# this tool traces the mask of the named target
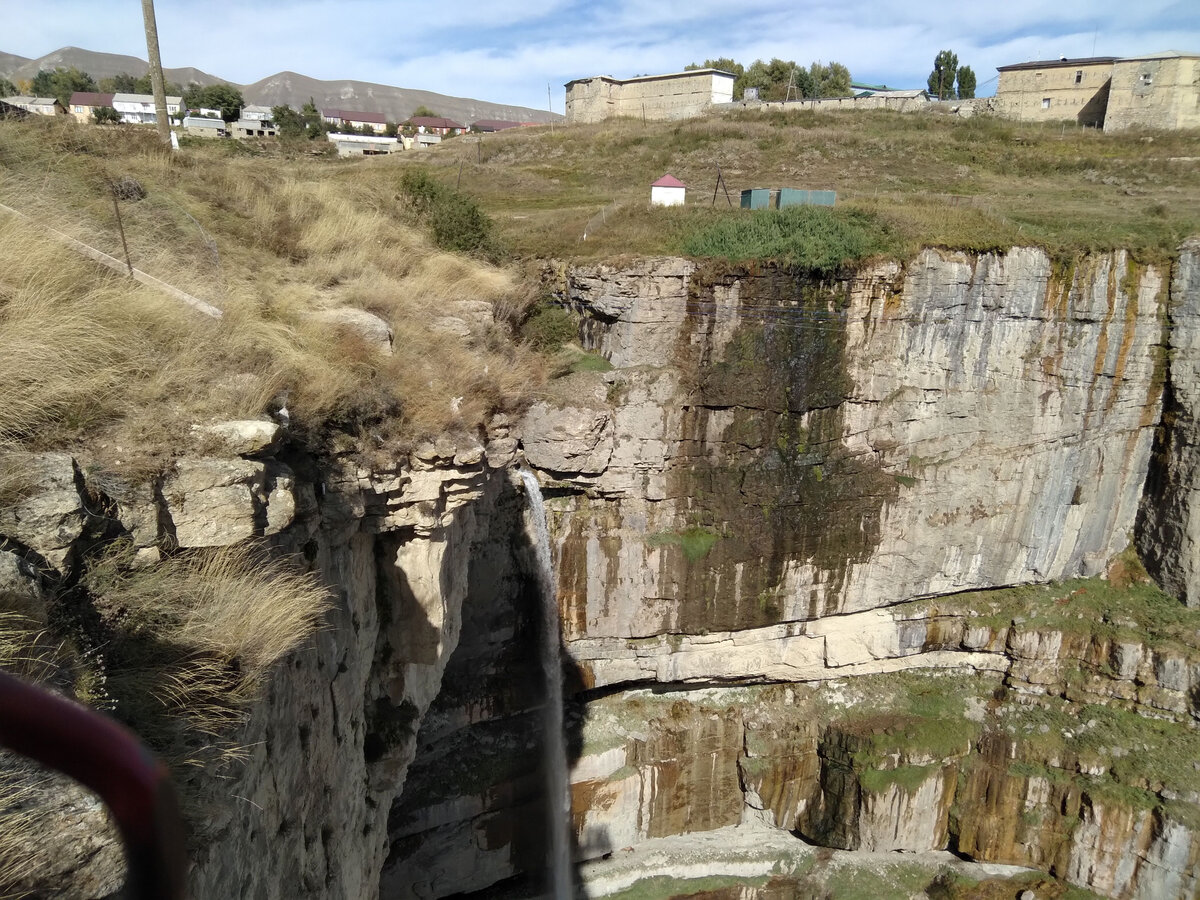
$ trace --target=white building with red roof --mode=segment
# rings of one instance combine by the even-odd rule
[[[680,180],[667,173],[651,184],[651,205],[660,206],[681,206],[685,204],[686,187]]]

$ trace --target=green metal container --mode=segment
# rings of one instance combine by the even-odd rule
[[[806,190],[787,188],[779,188],[775,207],[780,208],[797,205],[809,205],[834,206],[836,202],[836,192],[825,190]]]
[[[740,204],[741,208],[752,209],[768,209],[770,206],[770,189],[748,189],[741,192]]]

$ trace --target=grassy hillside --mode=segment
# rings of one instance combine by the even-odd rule
[[[1015,244],[1037,244],[1057,253],[1124,247],[1150,258],[1173,251],[1183,237],[1200,231],[1200,136],[1196,132],[1110,135],[1069,126],[1021,124],[980,117],[965,120],[939,113],[734,111],[677,124],[620,120],[594,125],[512,131],[484,137],[482,147],[469,138],[446,142],[427,158],[444,179],[460,183],[494,215],[512,249],[523,254],[592,257],[631,253],[675,253],[717,219],[750,215],[729,211],[723,190],[711,206],[719,163],[736,206],[740,189],[788,187],[837,190],[838,206],[870,216],[888,233],[885,251],[903,256],[922,244],[969,249],[1006,248]],[[687,209],[649,209],[649,184],[668,171],[689,185]]]
[[[528,300],[528,290],[512,272],[475,258],[437,250],[400,191],[399,171],[343,166],[322,158],[233,157],[226,148],[202,146],[170,154],[146,130],[81,128],[68,123],[0,122],[0,203],[120,258],[123,254],[109,181],[130,177],[140,184],[146,196],[119,202],[132,264],[224,311],[216,322],[69,251],[30,222],[0,212],[0,440],[35,449],[69,446],[81,439],[125,447],[124,459],[169,447],[195,423],[221,417],[257,415],[286,400],[296,432],[310,440],[339,431],[377,444],[475,428],[495,411],[519,406],[540,377],[539,358],[508,340],[504,330]],[[396,337],[392,356],[378,355],[354,336],[315,319],[314,312],[342,307],[366,310],[388,321]],[[438,326],[463,300],[491,302],[501,321],[492,329],[467,340]]]

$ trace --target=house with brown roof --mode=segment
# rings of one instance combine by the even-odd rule
[[[83,124],[91,124],[94,120],[94,114],[97,109],[104,108],[112,108],[114,94],[110,93],[84,92],[76,92],[71,95],[68,105],[68,111],[75,120]]]
[[[415,129],[417,133],[426,134],[436,134],[442,136],[461,134],[466,130],[465,126],[445,117],[423,116],[415,116],[409,118],[404,124]]]
[[[998,112],[1005,117],[1026,121],[1059,121],[1070,119],[1084,125],[1098,127],[1104,123],[1115,57],[1063,58],[1055,60],[1034,61],[998,67],[999,80],[995,96]]]
[[[492,133],[514,128],[521,127],[526,123],[504,120],[478,120],[471,124],[471,130],[475,132],[488,133]]]
[[[321,113],[323,120],[337,127],[352,127],[359,130],[365,125],[369,126],[375,133],[382,133],[386,130],[387,120],[383,113],[335,109],[322,109]]]

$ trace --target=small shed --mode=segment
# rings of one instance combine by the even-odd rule
[[[670,174],[665,174],[651,185],[651,205],[666,206],[685,205],[686,186],[680,181]]]

